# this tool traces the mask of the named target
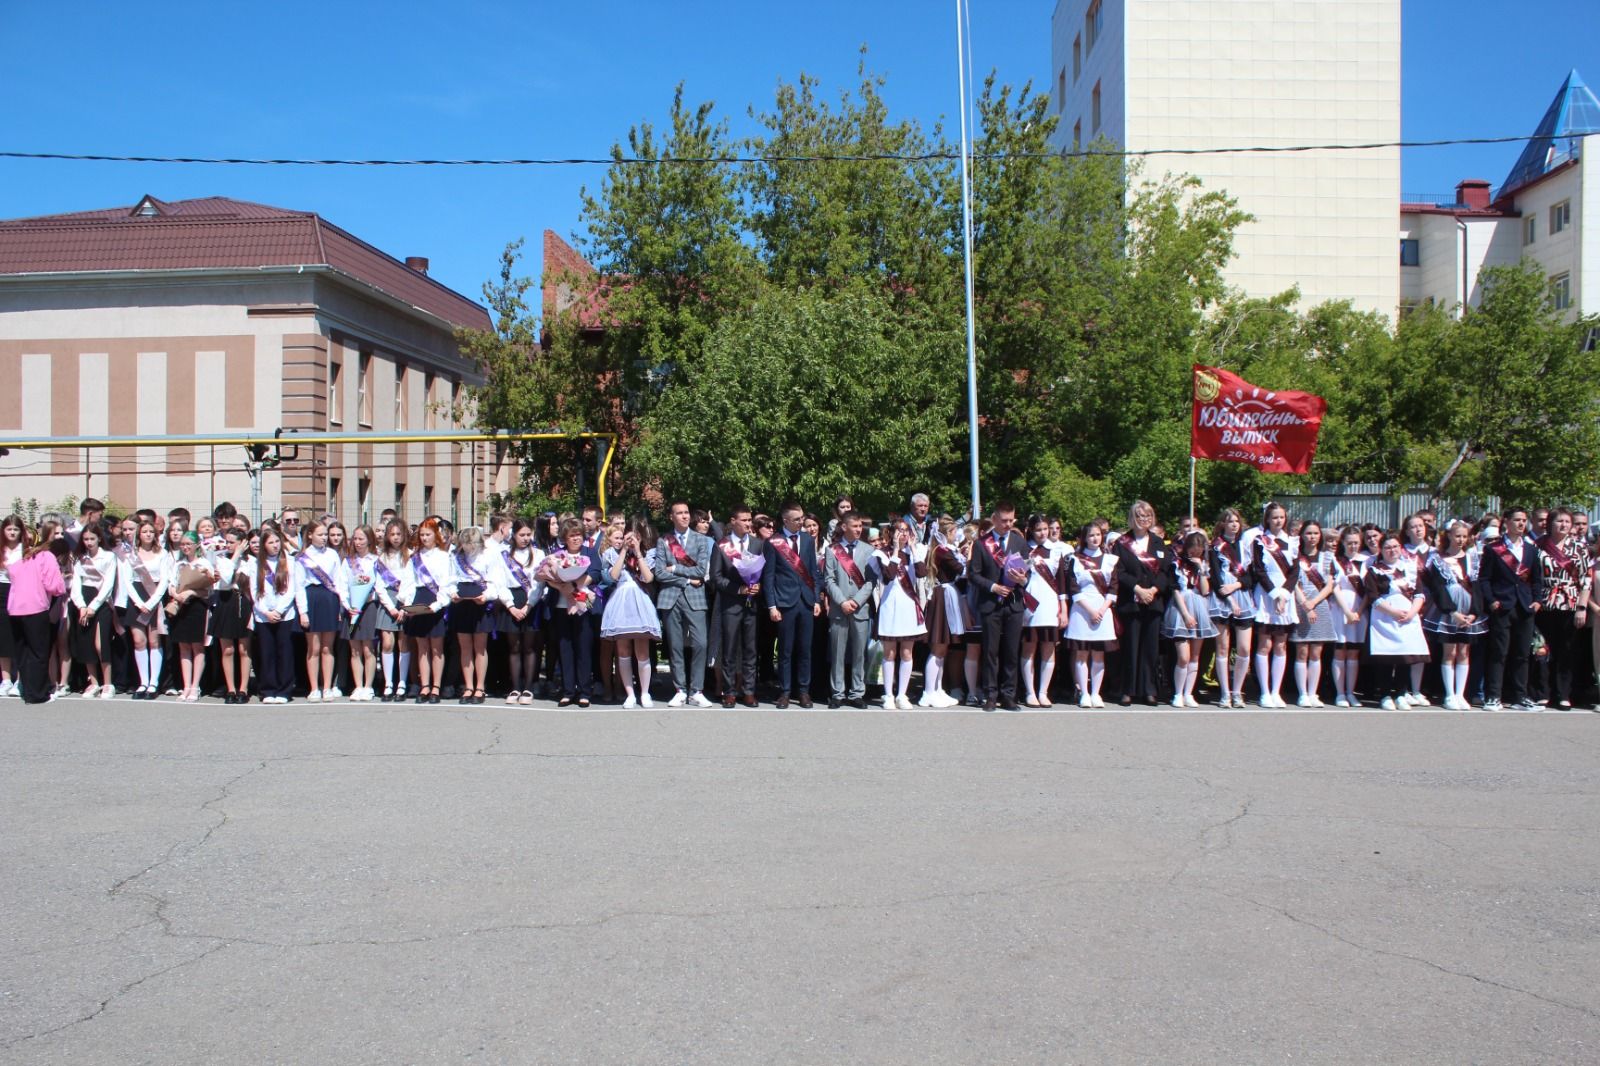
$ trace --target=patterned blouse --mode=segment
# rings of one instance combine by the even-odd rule
[[[1546,593],[1544,604],[1546,610],[1571,612],[1584,609],[1588,599],[1591,579],[1587,546],[1579,539],[1570,535],[1557,546],[1556,552],[1548,551],[1541,545],[1539,555]],[[1566,558],[1558,560],[1558,554]]]

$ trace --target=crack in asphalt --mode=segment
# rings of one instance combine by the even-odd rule
[[[1529,989],[1463,970],[1455,969],[1422,956],[1361,943],[1334,930],[1298,915],[1286,908],[1247,896],[1230,893],[1206,886],[1198,886],[1212,894],[1245,903],[1281,917],[1297,925],[1305,927],[1365,954],[1388,957],[1415,963],[1446,975],[1467,979],[1476,983],[1524,996],[1543,1003],[1582,1014],[1591,1018],[1600,1019],[1600,1010],[1544,995]]]

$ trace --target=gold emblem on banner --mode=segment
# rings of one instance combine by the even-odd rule
[[[1194,393],[1197,400],[1202,403],[1213,403],[1219,396],[1222,388],[1220,380],[1214,375],[1204,370],[1196,370],[1194,380]]]

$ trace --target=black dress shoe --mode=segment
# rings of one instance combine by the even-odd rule
[[[1001,709],[1008,711],[1015,711],[1019,710],[1019,705],[1013,701],[1001,704]]]
[[[754,708],[758,706],[758,700],[754,694],[747,694],[743,696],[741,701],[743,705],[749,708]]]
[[[829,709],[840,709],[842,705],[842,701],[837,696],[829,699]],[[807,704],[802,703],[802,707]]]
[[[804,709],[808,709],[812,708],[813,704],[812,698],[807,694],[801,694],[797,700],[798,706]]]
[[[734,708],[736,704],[734,697],[730,695],[726,695],[721,698],[720,702],[722,707],[728,709]]]
[[[782,694],[777,697],[775,701],[775,707],[778,709],[785,709],[789,707],[790,703],[790,697],[786,694]]]
[[[993,698],[986,698],[983,704],[983,710],[986,712],[991,712],[997,709],[997,700]]]
[[[1132,701],[1131,697],[1125,695],[1118,700],[1118,705],[1124,707],[1129,707],[1132,705]]]
[[[865,710],[867,705],[865,699],[860,697],[848,700],[848,703],[852,708],[860,710]]]

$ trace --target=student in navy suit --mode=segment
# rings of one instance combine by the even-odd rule
[[[770,619],[779,628],[776,674],[779,691],[775,706],[787,708],[792,693],[801,708],[811,708],[810,684],[814,620],[822,614],[818,590],[820,578],[815,541],[802,528],[804,512],[798,504],[788,503],[780,511],[780,527],[766,543],[762,597]]]
[[[1488,541],[1481,555],[1480,574],[1481,595],[1489,611],[1484,678],[1485,710],[1501,710],[1504,701],[1521,710],[1538,709],[1528,698],[1527,681],[1535,619],[1544,598],[1542,571],[1536,544],[1528,535],[1529,522],[1526,510],[1515,506],[1503,513],[1503,538]]]
[[[1017,710],[1016,691],[1024,615],[1023,597],[1020,588],[1026,579],[1026,569],[1008,575],[1004,564],[1008,558],[1015,557],[1020,561],[1028,550],[1025,540],[1013,528],[1016,516],[1016,507],[1008,502],[999,502],[991,515],[992,528],[973,549],[968,578],[975,588],[979,614],[982,622],[982,658],[981,684],[984,690],[984,710],[993,711],[997,705],[1006,710]]]

